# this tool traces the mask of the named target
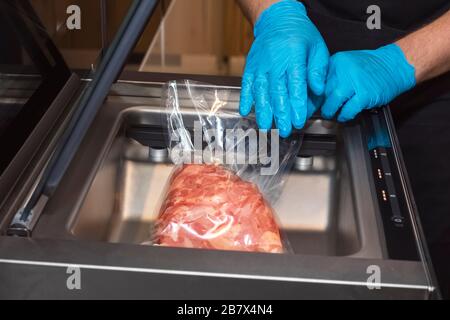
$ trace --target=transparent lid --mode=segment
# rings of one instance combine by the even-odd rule
[[[53,44],[32,6],[27,1],[0,1],[0,146],[2,150],[2,156],[0,160],[0,175],[7,167],[34,129],[70,76],[70,72],[58,50]]]

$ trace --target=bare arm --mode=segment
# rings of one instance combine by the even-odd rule
[[[397,43],[402,49],[408,60],[416,69],[416,78],[418,83],[428,80],[450,71],[450,10],[447,13],[429,25],[417,31],[398,41]]]
[[[244,14],[247,18],[252,24],[255,24],[258,18],[263,11],[268,8],[273,4],[280,1],[281,0],[237,0]]]

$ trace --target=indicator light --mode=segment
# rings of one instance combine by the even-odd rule
[[[384,190],[382,190],[382,196],[384,201],[387,202],[388,201],[387,192]]]
[[[380,169],[376,170],[378,171],[378,176],[380,180],[382,179],[383,175],[382,174],[382,170]]]

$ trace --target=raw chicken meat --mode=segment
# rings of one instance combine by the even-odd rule
[[[255,185],[243,180],[233,173],[221,166],[215,165],[184,165],[172,176],[166,198],[163,204],[159,218],[156,224],[154,243],[163,246],[210,249],[279,253],[284,252],[278,228],[274,218],[273,211]]]

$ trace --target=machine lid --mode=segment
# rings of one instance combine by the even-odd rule
[[[69,79],[71,73],[61,54],[49,36],[31,4],[26,0],[0,0],[0,146],[1,150],[0,165],[0,178],[32,133]]]
[[[65,131],[59,139],[58,144],[41,177],[24,207],[19,212],[21,219],[25,221],[32,215],[33,210],[38,204],[41,198],[50,198],[58,186],[92,123],[98,111],[107,97],[112,85],[119,76],[128,57],[140,37],[159,2],[158,0],[133,0],[118,32],[109,46],[92,76],[92,80],[88,82],[74,105],[71,117]]]

